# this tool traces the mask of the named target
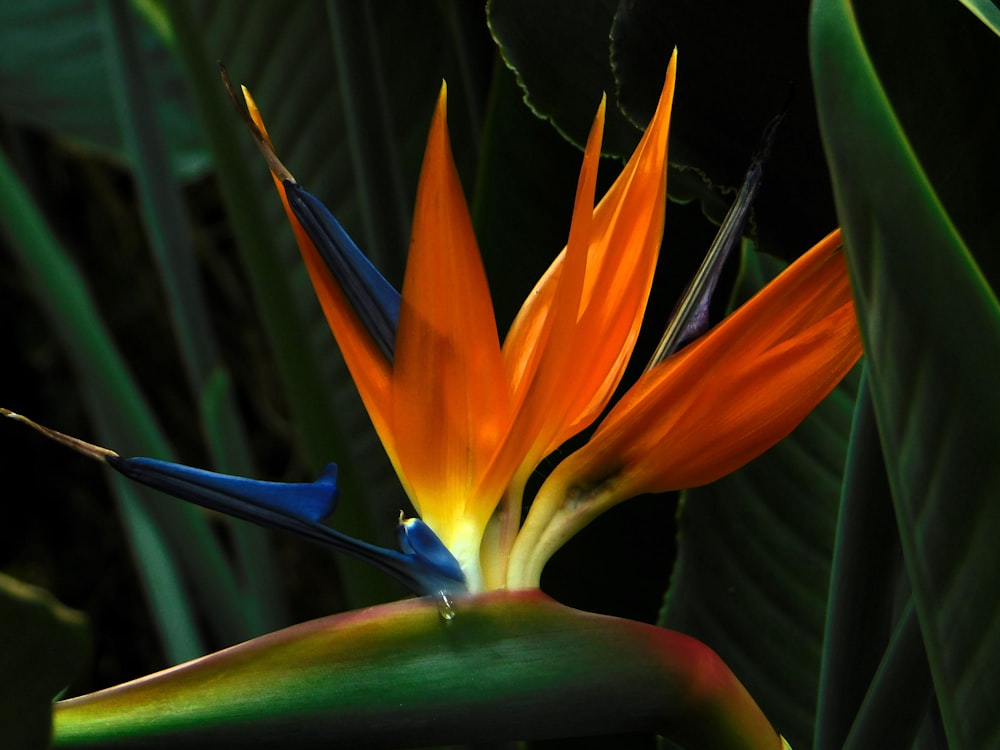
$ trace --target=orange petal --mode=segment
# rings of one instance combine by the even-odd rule
[[[709,483],[741,467],[789,434],[847,373],[863,354],[839,229],[828,236],[716,328],[644,374],[607,416],[586,445],[558,465],[539,491],[512,554],[510,585],[524,586],[536,581],[547,558],[586,523],[618,502],[640,494],[686,488]]]
[[[568,245],[536,287],[516,319],[504,344],[505,364],[519,409],[511,441],[518,441],[521,453],[534,462],[589,424],[603,410],[619,382],[635,342],[646,306],[662,235],[666,194],[667,141],[676,67],[676,54],[671,60],[656,113],[620,176],[596,208],[592,208],[592,182],[599,153],[603,110],[599,114],[587,146]]]
[[[396,342],[393,377],[393,432],[398,462],[411,497],[420,514],[454,553],[454,535],[476,527],[476,543],[503,490],[502,485],[477,489],[486,466],[506,432],[508,411],[500,350],[492,304],[469,214],[451,152],[445,116],[446,90],[443,86],[429,135],[418,190]]]
[[[567,248],[543,278],[554,277],[555,282],[543,288],[529,299],[529,309],[538,310],[539,304],[544,306],[544,314],[527,316],[519,314],[511,330],[515,340],[512,350],[518,359],[504,364],[516,368],[507,374],[507,382],[514,400],[515,416],[509,437],[492,470],[509,475],[520,462],[525,462],[530,470],[544,454],[553,434],[560,426],[570,405],[572,383],[561,377],[571,371],[577,342],[576,332],[586,275],[594,201],[606,102],[603,98],[588,139],[578,184]]]
[[[625,492],[635,494],[685,488],[709,483],[741,467],[789,434],[836,386],[859,359],[862,351],[839,229],[828,236],[714,330],[644,375],[607,417],[592,438],[594,466],[619,464]]]
[[[327,320],[366,408],[385,447],[392,454],[389,423],[390,401],[390,367],[367,330],[359,319],[309,237],[289,207],[282,183],[283,175],[278,175],[272,166],[272,176],[294,234],[311,281]],[[243,92],[251,117],[270,146],[270,140],[259,112],[249,92],[244,87]]]
[[[504,350],[507,383],[513,400],[513,421],[506,440],[489,468],[488,479],[500,479],[507,488],[496,520],[500,523],[492,558],[501,563],[486,569],[487,574],[499,577],[520,525],[524,487],[531,472],[545,454],[553,436],[566,420],[566,411],[570,408],[572,383],[561,377],[571,369],[577,345],[576,331],[587,268],[596,184],[607,99],[603,96],[587,142],[577,188],[568,244],[531,295],[512,326],[513,346]]]

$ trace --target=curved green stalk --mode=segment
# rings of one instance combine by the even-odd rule
[[[689,636],[649,625],[573,610],[533,590],[464,597],[448,602],[425,599],[410,600],[305,623],[140,680],[55,705],[54,743],[55,747],[204,748],[286,748],[293,736],[296,748],[413,746],[642,731],[659,733],[691,750],[779,750],[783,742],[744,688],[714,652]]]

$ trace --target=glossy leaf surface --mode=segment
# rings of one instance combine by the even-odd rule
[[[712,652],[688,636],[650,626],[571,610],[536,592],[495,592],[477,597],[458,597],[448,603],[433,599],[410,600],[306,623],[147,678],[57,705],[55,747],[286,748],[293,736],[296,748],[377,747],[605,733],[624,730],[657,731],[692,748],[779,750],[781,742],[742,687]]]
[[[873,401],[900,528],[903,551],[946,733],[955,747],[985,747],[1000,737],[1000,720],[991,697],[1000,692],[1000,605],[994,593],[1000,588],[995,542],[1000,532],[1000,469],[994,451],[1000,440],[1000,423],[987,405],[995,403],[996,374],[1000,369],[1000,307],[990,282],[996,284],[995,230],[982,235],[996,215],[998,151],[994,133],[980,118],[996,101],[966,98],[969,75],[995,87],[1000,60],[1000,40],[958,4],[907,3],[907,45],[896,48],[891,4],[870,13],[841,0],[816,3],[812,20],[813,61],[820,117],[834,178],[835,195],[849,247],[860,319],[869,363]],[[947,50],[928,58],[921,39]],[[994,61],[981,68],[967,66],[971,56]],[[986,226],[968,219],[985,216]]]

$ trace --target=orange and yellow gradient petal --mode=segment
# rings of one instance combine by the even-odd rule
[[[490,483],[482,481],[494,452],[507,434],[509,419],[508,396],[504,378],[500,347],[489,289],[469,214],[451,152],[445,114],[446,88],[442,88],[429,136],[418,187],[410,247],[404,282],[392,377],[392,430],[395,461],[415,508],[461,563],[474,589],[481,537],[508,478],[496,476]]]
[[[594,196],[606,105],[602,101],[586,146],[567,246],[531,292],[504,341],[504,364],[515,412],[512,429],[493,469],[511,478],[505,499],[497,554],[505,558],[511,546],[520,520],[521,498],[526,480],[542,458],[592,422],[607,405],[622,376],[636,340],[649,295],[663,231],[666,198],[667,142],[676,74],[676,51],[668,66],[657,109],[632,157],[595,209]]]
[[[577,531],[613,505],[639,494],[687,488],[709,483],[741,467],[789,434],[853,367],[862,352],[839,229],[800,258],[759,293],[710,332],[645,373],[605,418],[586,445],[563,461],[545,481],[534,502],[512,552],[507,584],[513,587],[536,587],[543,563]]]

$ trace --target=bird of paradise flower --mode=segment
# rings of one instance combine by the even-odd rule
[[[625,169],[595,208],[594,195],[604,118],[602,101],[586,146],[567,245],[530,294],[501,346],[473,229],[449,147],[444,87],[434,114],[418,188],[408,263],[390,347],[381,345],[343,290],[344,274],[334,274],[318,248],[323,243],[301,189],[276,157],[252,98],[244,92],[315,289],[377,431],[417,512],[459,563],[468,589],[537,586],[544,563],[570,536],[603,511],[631,496],[706,484],[740,467],[788,434],[856,363],[861,351],[839,231],[828,236],[750,302],[709,333],[650,368],[605,417],[587,444],[563,460],[541,486],[522,526],[521,511],[526,481],[544,457],[595,421],[608,404],[633,350],[648,298],[662,233],[666,200],[667,141],[677,61],[671,60],[655,115]]]
[[[671,59],[655,114],[623,171],[595,208],[594,200],[605,108],[602,100],[586,145],[567,244],[527,298],[501,346],[474,231],[450,149],[444,85],[432,121],[417,192],[409,256],[401,295],[384,280],[318,199],[306,192],[279,160],[249,91],[243,91],[257,141],[267,160],[320,303],[377,432],[419,517],[399,521],[400,553],[350,539],[320,523],[333,509],[338,493],[333,464],[314,483],[289,485],[230,477],[145,458],[130,458],[39,428],[136,479],[186,499],[260,523],[289,530],[368,560],[422,594],[538,587],[544,564],[574,533],[610,507],[635,495],[700,486],[734,471],[785,437],[837,384],[862,355],[839,230],[831,233],[727,319],[679,350],[662,353],[601,421],[585,444],[562,460],[543,482],[522,521],[526,483],[541,461],[567,440],[592,425],[607,408],[632,353],[647,304],[662,235],[666,202],[667,142],[676,71],[676,55]]]

